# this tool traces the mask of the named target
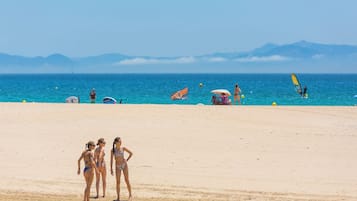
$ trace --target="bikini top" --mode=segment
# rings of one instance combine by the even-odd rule
[[[114,150],[114,154],[117,158],[119,156],[124,157],[124,151],[121,147],[119,150],[115,148]]]

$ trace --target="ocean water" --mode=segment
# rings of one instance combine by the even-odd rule
[[[242,101],[244,105],[271,105],[273,101],[280,105],[323,105],[348,106],[357,104],[357,74],[298,74],[300,82],[308,87],[308,99],[301,98],[295,91],[291,79],[290,74],[37,74],[35,75],[0,75],[0,102],[21,102],[25,100],[28,102],[40,102],[63,103],[67,97],[72,95],[80,97],[81,103],[89,103],[89,92],[91,88],[95,88],[97,93],[97,102],[100,103],[104,96],[110,96],[118,100],[122,99],[124,104],[210,104],[211,96],[210,90],[221,88],[227,89],[233,93],[235,83],[239,84],[245,97]],[[172,101],[169,96],[176,91],[185,87],[189,87],[189,94],[186,100]],[[203,87],[198,86],[202,83]]]

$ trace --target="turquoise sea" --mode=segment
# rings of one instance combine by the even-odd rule
[[[17,75],[5,74],[0,76],[0,102],[20,102],[25,99],[28,102],[40,102],[63,103],[67,97],[72,95],[80,97],[81,103],[89,103],[89,92],[91,88],[95,88],[97,93],[97,103],[101,103],[102,98],[106,96],[111,96],[118,100],[122,99],[124,104],[210,104],[211,96],[210,90],[224,88],[230,90],[232,95],[235,83],[239,84],[245,97],[243,100],[244,105],[270,105],[275,101],[279,105],[320,105],[349,106],[357,104],[357,74],[298,74],[300,82],[308,87],[308,99],[301,98],[295,91],[291,79],[290,74],[51,74]],[[172,101],[169,96],[176,91],[185,87],[189,87],[189,94],[186,100]],[[201,82],[204,87],[199,87]]]

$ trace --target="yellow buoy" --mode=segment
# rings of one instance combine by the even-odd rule
[[[272,102],[272,106],[277,106],[277,104],[274,100],[274,102]]]
[[[245,97],[244,93],[243,95],[242,93],[241,98],[244,99]]]

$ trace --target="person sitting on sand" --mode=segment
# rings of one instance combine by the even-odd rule
[[[104,158],[105,156],[104,148],[106,143],[104,139],[105,138],[100,138],[97,143],[97,147],[94,152],[94,160],[99,171],[100,172],[96,173],[96,194],[97,192],[96,198],[100,197],[99,196],[99,189],[100,177],[102,177],[103,191],[103,197],[105,197],[106,187],[106,174],[107,174],[106,170],[106,166]]]
[[[121,147],[122,142],[120,137],[116,137],[113,142],[113,147],[111,153],[110,168],[111,166],[111,174],[114,175],[113,172],[113,158],[115,158],[116,181],[117,201],[121,200],[120,199],[120,184],[121,172],[123,171],[125,179],[125,180],[129,194],[129,198],[128,200],[130,201],[132,197],[131,186],[129,180],[129,173],[127,161],[131,158],[133,154],[130,150],[125,147]],[[124,155],[124,152],[130,153],[127,159],[125,159]]]
[[[213,94],[211,101],[213,105],[217,105],[218,104],[217,101],[216,95],[215,97]]]
[[[87,147],[85,151],[83,151],[79,159],[78,160],[78,169],[77,174],[80,175],[80,163],[83,158],[85,165],[85,167],[83,173],[86,183],[86,187],[84,191],[84,201],[89,201],[90,194],[90,190],[94,175],[94,173],[93,168],[97,173],[98,171],[94,161],[93,151],[95,147],[95,145],[93,141],[89,141],[86,145],[86,147]]]
[[[228,105],[228,96],[224,93],[222,93],[221,96],[221,100],[222,104],[226,105],[227,103]]]

